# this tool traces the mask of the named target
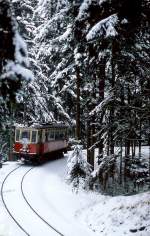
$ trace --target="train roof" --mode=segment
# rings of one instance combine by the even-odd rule
[[[54,122],[56,123],[52,122],[54,123],[33,123],[29,125],[25,124],[15,124],[15,128],[31,129],[41,129],[56,128],[68,128],[69,126],[63,122]]]

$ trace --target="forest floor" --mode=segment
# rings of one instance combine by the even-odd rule
[[[41,216],[55,228],[65,236],[128,236],[132,235],[139,236],[150,236],[150,192],[129,196],[120,196],[112,197],[93,192],[86,192],[80,191],[76,193],[72,191],[71,186],[68,186],[65,182],[67,155],[66,157],[58,160],[51,161],[43,165],[34,168],[25,176],[23,184],[23,189],[28,201],[36,211]],[[10,171],[21,165],[21,167],[13,173],[6,182],[3,189],[5,202],[15,218],[24,229],[32,236],[47,236],[60,235],[48,228],[43,222],[41,223],[37,216],[33,214],[33,213],[25,203],[21,196],[20,186],[23,175],[32,167],[22,165],[15,162],[6,162],[0,170],[0,187],[1,187],[3,180]],[[0,236],[21,236],[25,234],[16,224],[11,218],[4,207],[1,199],[0,198]]]

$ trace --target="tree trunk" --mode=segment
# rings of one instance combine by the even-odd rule
[[[90,126],[90,120],[87,120],[87,161],[92,167],[94,170],[94,151],[93,150],[89,150],[89,149],[92,145],[93,144],[92,135],[93,132]]]
[[[122,170],[122,161],[123,157],[122,159],[123,155],[123,149],[122,145],[123,141],[122,143],[122,139],[121,137],[120,144],[120,150],[121,148],[120,153],[120,184],[122,184],[122,173],[123,175]]]
[[[91,162],[90,157],[90,152],[89,148],[91,144],[90,140],[91,142],[90,137],[90,122],[88,118],[87,121],[87,128],[86,132],[87,142],[87,161],[90,165]]]
[[[142,139],[141,132],[141,122],[142,124],[141,119],[140,117],[139,131],[139,159],[141,156],[141,137]]]
[[[114,123],[114,106],[113,101],[110,109],[110,130],[109,134],[110,144],[110,154],[113,155],[114,153],[114,140],[113,133],[114,127],[113,129]],[[111,67],[112,72],[111,85],[112,90],[114,89],[115,83],[115,42],[112,42],[112,52]],[[115,96],[114,91],[113,92],[113,96]]]
[[[100,65],[99,84],[99,93],[100,101],[101,103],[104,99],[104,95],[105,79],[106,79],[105,72],[106,61],[104,59]],[[101,134],[99,137],[100,142],[99,143],[98,149],[100,158],[104,157],[103,156],[103,139],[101,138]],[[100,121],[99,120],[100,124],[100,128],[101,130],[103,119],[103,114],[101,114]]]
[[[14,119],[13,114],[13,105],[11,102],[10,107],[10,120],[9,135],[9,161],[15,161],[13,159],[13,155],[12,151],[13,147],[13,129],[12,131],[13,127],[13,117]]]
[[[80,140],[81,136],[80,138],[81,133],[80,126],[80,75],[78,66],[76,66],[76,89],[77,93],[76,91],[77,95],[76,108],[76,139],[79,140]]]
[[[150,133],[149,135],[148,141],[149,149],[149,178],[150,176]],[[149,120],[149,128],[150,126],[150,118]]]

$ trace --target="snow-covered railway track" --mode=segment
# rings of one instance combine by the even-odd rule
[[[28,174],[34,167],[30,168],[19,166],[8,173],[4,180],[3,180],[1,188],[1,196],[3,204],[8,213],[20,229],[24,235],[33,236],[43,235],[48,236],[59,236],[57,235],[65,236],[55,228],[40,215],[32,206],[28,201],[23,188],[23,182],[25,178]],[[19,173],[19,178],[18,176]]]
[[[9,209],[9,207],[8,207],[4,197],[4,190],[3,192],[4,185],[9,176],[18,169],[22,167],[20,166],[14,169],[10,172],[9,172],[5,178],[2,183],[1,190],[1,198],[4,206],[10,216],[21,230],[27,235],[29,235],[26,231],[15,218]]]
[[[21,181],[21,189],[22,195],[27,204],[34,213],[47,225],[59,235],[61,236],[65,236],[61,233],[55,228],[44,219],[31,205],[27,199],[24,192],[23,187],[23,182],[26,176],[33,168],[32,168],[28,170],[24,175]]]

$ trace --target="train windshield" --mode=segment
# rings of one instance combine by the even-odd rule
[[[30,139],[30,135],[31,135],[29,130],[22,130],[21,135],[21,140],[27,140],[29,143]]]
[[[16,129],[15,134],[15,140],[16,142],[20,142],[21,140],[21,142],[32,143],[36,143],[37,141],[37,134],[38,134],[37,130],[28,130],[20,129]]]

